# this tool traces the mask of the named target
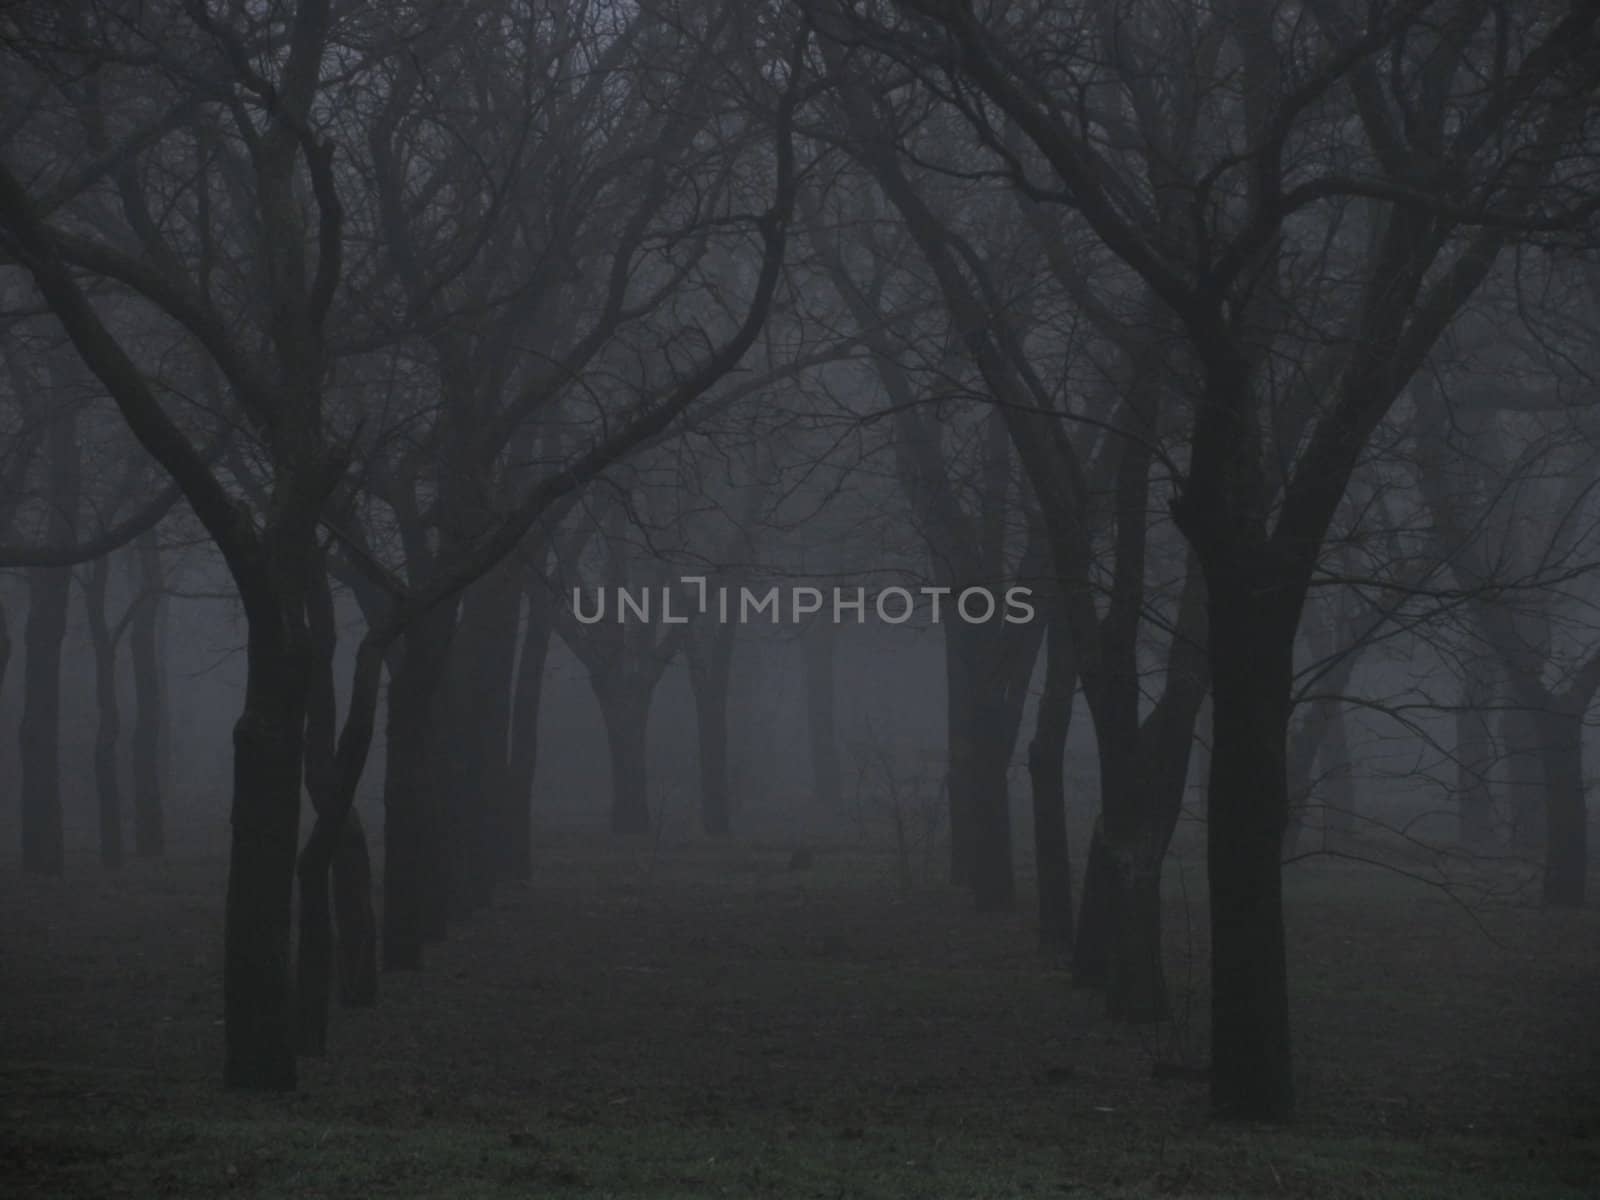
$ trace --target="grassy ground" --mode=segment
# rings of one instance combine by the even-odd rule
[[[1029,919],[977,918],[948,890],[897,891],[889,861],[824,851],[813,870],[791,872],[779,847],[685,847],[657,858],[570,838],[542,851],[536,884],[514,888],[434,951],[424,974],[386,977],[378,1010],[335,1013],[330,1057],[304,1064],[300,1093],[266,1098],[224,1093],[218,1086],[220,870],[216,863],[142,864],[109,881],[85,867],[69,882],[0,878],[0,1191],[9,1196],[828,1197],[1150,1196],[1507,1197],[1600,1195],[1600,916],[1503,909],[1469,915],[1438,894],[1352,864],[1317,862],[1290,870],[1289,905],[1301,1118],[1293,1129],[1266,1131],[1208,1123],[1203,1081],[1152,1077],[1156,1063],[1204,1063],[1204,914],[1197,871],[1171,893],[1170,972],[1180,1018],[1157,1031],[1116,1028],[1099,1019],[1097,1000],[1034,950]]]

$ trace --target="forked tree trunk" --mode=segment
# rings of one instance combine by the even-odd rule
[[[1169,1012],[1162,948],[1162,868],[1181,809],[1192,743],[1193,710],[1175,701],[1176,685],[1169,684],[1169,694],[1146,723],[1124,739],[1100,739],[1105,820],[1103,824],[1104,858],[1101,881],[1105,890],[1104,910],[1106,955],[1104,975],[1108,1017],[1117,1020],[1146,1024],[1164,1019]]]
[[[131,740],[134,841],[134,853],[140,857],[160,857],[166,848],[163,797],[162,744],[166,722],[163,669],[158,650],[158,636],[165,609],[164,580],[156,534],[152,531],[138,538],[134,547],[136,608],[130,619],[129,637],[134,697],[134,720]]]
[[[320,1056],[326,1052],[329,1003],[336,978],[340,1003],[346,1007],[370,1007],[377,1002],[377,924],[371,901],[372,878],[364,828],[354,808],[346,813],[339,833],[329,832],[320,816],[299,859],[300,923],[296,980],[296,1049],[302,1055]]]
[[[106,611],[110,561],[103,558],[91,564],[84,588],[84,600],[94,662],[97,718],[93,758],[96,791],[100,857],[102,866],[109,870],[119,869],[123,862],[122,806],[118,753],[120,722],[116,677],[116,643]]]
[[[298,858],[300,937],[298,944],[296,1042],[301,1055],[322,1055],[326,1050],[329,1001],[336,969],[343,1002],[366,1005],[376,1001],[377,937],[371,906],[371,877],[364,832],[354,807],[345,810],[337,799],[336,734],[338,723],[334,662],[337,640],[334,600],[324,567],[316,567],[305,600],[312,663],[307,694],[304,780],[316,815],[313,828]],[[336,923],[338,948],[337,969],[334,948]]]

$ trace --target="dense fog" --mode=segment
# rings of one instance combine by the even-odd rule
[[[27,1194],[828,1195],[1574,1195],[1600,1179],[1600,937],[1589,890],[1600,636],[1600,8],[1502,0],[774,0],[497,0],[379,5],[347,0],[20,0],[0,7],[0,624],[0,940],[7,964],[0,1166]]]

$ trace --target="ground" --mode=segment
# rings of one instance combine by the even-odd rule
[[[891,859],[823,847],[810,870],[790,870],[787,846],[632,848],[571,836],[545,839],[533,884],[502,888],[499,901],[433,949],[424,973],[386,976],[377,1010],[335,1012],[328,1058],[305,1062],[297,1095],[249,1096],[220,1089],[220,863],[139,864],[110,879],[84,861],[62,882],[0,875],[0,1191],[8,1196],[581,1197],[996,1197],[1029,1196],[1512,1197],[1600,1195],[1600,914],[1460,905],[1441,893],[1360,865],[1320,859],[1289,868],[1288,898],[1300,1116],[1289,1130],[1212,1124],[1196,1067],[1204,1063],[1204,905],[1199,867],[1178,865],[1169,877],[1169,964],[1179,1019],[1158,1030],[1119,1029],[1101,1019],[1097,998],[1035,949],[1031,917],[976,917],[958,894],[935,887],[900,890]]]

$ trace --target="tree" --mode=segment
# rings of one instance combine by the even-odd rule
[[[911,70],[964,115],[995,176],[1045,203],[1062,206],[1118,266],[1150,288],[1184,341],[1187,430],[1172,513],[1204,572],[1214,728],[1207,829],[1212,936],[1212,1102],[1220,1114],[1282,1120],[1294,1112],[1279,848],[1288,805],[1285,760],[1296,630],[1323,539],[1369,436],[1504,249],[1530,231],[1572,229],[1595,207],[1578,185],[1587,170],[1584,112],[1600,75],[1595,12],[1583,6],[1556,16],[1518,6],[1413,4],[1374,8],[1313,0],[1294,19],[1253,0],[1179,12],[1158,4],[1017,7],[1002,21],[942,0],[905,0],[891,9],[841,4],[826,15],[841,36]],[[989,327],[969,327],[975,353],[1000,353]],[[1167,149],[1178,141],[1199,147],[1186,171]],[[1161,217],[1169,202],[1182,211],[1177,231]],[[1048,487],[1050,470],[1041,462],[1034,486]],[[1287,378],[1278,362],[1304,362]]]

